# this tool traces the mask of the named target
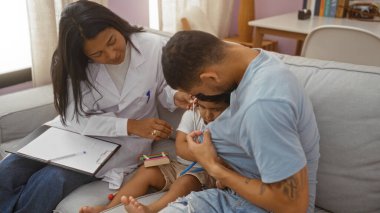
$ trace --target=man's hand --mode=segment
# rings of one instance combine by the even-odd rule
[[[196,159],[209,174],[217,180],[217,188],[223,188],[228,187],[252,203],[269,211],[278,212],[306,212],[308,205],[308,185],[307,170],[306,166],[291,177],[276,183],[266,184],[258,179],[253,179],[245,177],[228,167],[217,155],[217,153],[211,141],[210,131],[206,130],[203,134],[203,142],[201,143],[195,139],[203,133],[200,131],[195,131],[187,135],[188,146],[190,151]]]
[[[209,167],[216,165],[220,165],[220,163],[218,159],[217,153],[211,140],[211,136],[209,130],[205,130],[203,133],[200,131],[194,131],[187,135],[186,137],[188,144],[188,146],[189,150],[195,158],[198,163],[202,165],[207,171]],[[203,134],[203,142],[198,141],[198,137]]]

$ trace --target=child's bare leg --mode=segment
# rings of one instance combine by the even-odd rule
[[[131,196],[138,197],[146,194],[149,187],[152,187],[159,190],[165,187],[166,181],[161,171],[158,167],[153,167],[145,168],[144,166],[140,166],[136,172],[130,180],[125,183],[118,192],[112,200],[107,206],[95,206],[91,207],[87,206],[81,208],[79,212],[82,213],[96,213],[115,206],[120,203],[121,197],[124,195],[128,197]]]
[[[157,212],[167,206],[169,203],[174,201],[179,197],[185,196],[189,194],[190,192],[195,191],[199,191],[202,189],[202,185],[196,177],[192,175],[184,175],[175,180],[171,186],[170,187],[169,191],[163,195],[160,199],[153,203],[148,206],[153,212]]]
[[[197,178],[191,175],[185,175],[178,178],[171,186],[168,192],[163,195],[160,199],[153,203],[147,206],[141,204],[132,197],[124,197],[123,202],[125,205],[126,210],[130,213],[139,212],[137,213],[157,212],[167,206],[171,202],[175,200],[180,197],[187,195],[192,191],[200,191],[202,187],[201,184]]]

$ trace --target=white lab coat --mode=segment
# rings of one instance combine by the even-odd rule
[[[131,48],[131,59],[129,67],[121,94],[112,80],[103,64],[89,64],[87,72],[90,80],[98,91],[94,90],[82,85],[83,91],[83,105],[85,110],[99,114],[88,116],[90,117],[79,117],[79,124],[73,116],[74,104],[71,102],[67,111],[68,124],[70,128],[84,135],[99,136],[104,137],[108,140],[118,143],[121,147],[96,175],[98,177],[105,177],[104,180],[110,182],[110,188],[118,188],[125,174],[129,173],[139,165],[138,156],[150,153],[152,140],[138,137],[133,135],[127,136],[127,119],[138,119],[158,117],[157,108],[158,100],[165,107],[172,111],[176,108],[173,98],[175,91],[167,85],[163,75],[161,64],[161,58],[162,48],[167,40],[155,34],[145,33],[136,33],[131,36],[131,40],[133,44],[137,49]]]

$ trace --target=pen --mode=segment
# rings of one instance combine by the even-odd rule
[[[146,103],[148,103],[150,99],[150,90],[148,90],[146,94],[147,98],[147,99]]]
[[[86,154],[86,151],[80,151],[82,152],[74,153],[70,154],[61,156],[59,157],[53,158],[48,160],[48,162],[50,162],[63,159],[75,156],[82,154]]]
[[[190,171],[193,173],[197,173],[205,170],[202,168],[196,168]]]
[[[193,162],[180,173],[180,176],[184,175],[187,172],[192,169],[197,162],[193,161],[195,162]],[[200,144],[201,143],[203,142],[203,134],[202,134],[198,136],[198,140]],[[202,171],[204,170],[202,169],[203,168],[199,168],[195,169],[192,172],[196,173]],[[203,170],[199,170],[199,171],[197,169],[201,169]]]
[[[182,176],[190,170],[197,162],[193,162],[188,166],[181,172],[179,176]]]

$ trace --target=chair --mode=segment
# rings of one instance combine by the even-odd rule
[[[238,43],[245,46],[252,47],[253,47],[253,40],[252,42],[253,34],[252,36],[253,31],[252,27],[248,25],[248,22],[255,19],[254,10],[255,12],[255,1],[253,0],[240,0],[239,10],[238,21],[238,35],[234,37],[230,37],[224,38],[224,40]],[[269,51],[277,51],[278,49],[278,43],[277,41],[269,40],[263,40],[261,45],[261,49],[262,48]]]
[[[306,38],[302,49],[301,56],[311,58],[326,60],[331,60],[341,62],[374,66],[380,66],[380,37],[372,33],[358,28],[341,26],[327,25],[315,28],[311,31]]]

